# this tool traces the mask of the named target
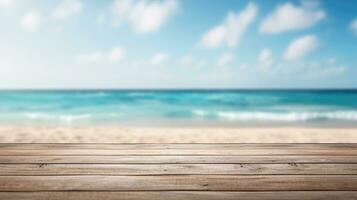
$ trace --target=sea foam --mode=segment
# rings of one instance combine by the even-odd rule
[[[264,121],[285,121],[289,122],[300,121],[326,120],[348,120],[353,121],[357,120],[357,111],[333,111],[331,112],[292,112],[284,113],[262,112],[218,112],[217,115],[221,119],[233,121],[251,121],[255,120]]]
[[[92,115],[90,114],[85,114],[71,115],[55,114],[37,113],[26,113],[22,115],[29,119],[34,120],[57,120],[66,122],[70,122],[78,120],[88,119],[92,117]]]

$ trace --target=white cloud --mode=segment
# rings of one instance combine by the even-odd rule
[[[264,67],[268,67],[272,65],[273,63],[273,55],[271,50],[272,49],[266,48],[264,49],[263,49],[259,55],[259,58],[258,59],[260,64]]]
[[[221,25],[212,29],[207,33],[203,36],[202,41],[203,45],[208,48],[215,48],[219,47],[222,43],[227,42],[225,41],[226,39],[227,31],[225,26],[221,26]]]
[[[150,63],[154,65],[159,65],[167,61],[169,57],[167,54],[163,53],[158,53],[156,54],[151,58]]]
[[[350,25],[350,28],[355,35],[357,36],[357,18],[353,20]]]
[[[285,52],[284,57],[285,60],[296,60],[301,58],[312,52],[319,46],[318,43],[318,38],[314,35],[307,35],[298,38],[292,41]]]
[[[243,11],[239,13],[235,13],[233,12],[229,13],[223,23],[218,25],[207,32],[202,38],[202,43],[204,47],[209,48],[216,48],[220,46],[225,44],[229,47],[235,47],[244,33],[245,33],[248,27],[253,21],[257,15],[258,9],[256,5],[250,2]]]
[[[273,34],[280,33],[286,31],[290,31],[294,30],[305,29],[313,26],[323,19],[325,18],[325,12],[321,9],[320,9],[318,5],[311,3],[304,3],[303,2],[301,6],[297,6],[291,3],[285,3],[285,4],[278,6],[275,11],[269,14],[263,21],[260,26],[260,32],[264,33]]]
[[[218,59],[217,64],[219,66],[226,66],[228,64],[232,63],[234,59],[234,55],[230,53],[226,53],[224,54]]]
[[[123,48],[119,47],[112,49],[111,51],[105,52],[100,51],[82,54],[80,55],[76,58],[77,62],[84,63],[106,62],[113,62],[111,63],[117,62],[123,59],[125,51]]]
[[[140,33],[144,33],[153,32],[158,30],[168,21],[169,17],[175,13],[178,8],[178,4],[177,0],[152,1],[138,0],[140,1],[126,0],[116,0],[113,5],[113,9],[117,22],[120,23],[124,21],[128,22],[133,28],[136,32]]]
[[[39,13],[32,11],[25,14],[20,23],[21,26],[24,30],[32,32],[35,32],[39,27],[42,23],[42,17]]]
[[[118,48],[114,48],[108,55],[108,60],[111,62],[115,62],[119,61],[123,58],[124,54],[124,49],[120,47],[116,47]]]
[[[62,0],[60,4],[58,6],[54,11],[53,14],[53,18],[63,20],[68,18],[81,12],[82,6],[81,1],[79,0]]]

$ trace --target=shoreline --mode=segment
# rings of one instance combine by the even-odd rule
[[[332,128],[306,127],[218,127],[150,127],[108,126],[37,126],[32,125],[28,126],[0,125],[0,143],[357,143],[357,127]]]

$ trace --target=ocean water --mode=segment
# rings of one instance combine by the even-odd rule
[[[0,91],[0,124],[46,124],[73,125],[110,124],[114,125],[129,124],[218,124],[223,123],[235,125],[262,123],[267,124],[334,124],[339,123],[353,125],[357,124],[357,90],[233,90],[118,90],[88,90],[84,91]]]

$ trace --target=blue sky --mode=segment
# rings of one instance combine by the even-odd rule
[[[114,1],[82,0],[0,0],[0,88],[323,88],[340,87],[357,88],[357,4],[352,1],[329,0],[315,1],[257,0],[253,1],[233,0],[210,1],[204,0],[120,0]]]

